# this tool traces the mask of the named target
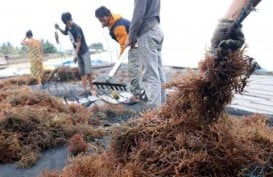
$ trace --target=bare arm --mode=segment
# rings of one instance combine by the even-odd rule
[[[243,32],[242,31],[242,26],[241,24],[246,17],[248,16],[251,11],[256,10],[254,9],[261,0],[233,0],[228,10],[224,16],[224,18],[220,20],[218,24],[211,40],[211,50],[213,54],[216,54],[219,49],[221,50],[219,51],[227,50],[231,49],[233,51],[237,50],[241,48],[245,41]]]
[[[55,28],[61,32],[62,34],[66,35],[66,34],[65,30],[61,29],[58,24],[55,24]]]
[[[27,37],[25,37],[21,42],[22,45],[26,45],[27,43]]]
[[[139,31],[141,27],[141,25],[143,21],[144,16],[147,6],[146,8],[147,2],[149,0],[135,0],[133,16],[130,26],[129,38],[128,39],[129,44],[133,44],[137,39],[137,34]]]
[[[78,57],[79,53],[81,45],[81,37],[78,37],[76,40],[76,44],[75,53]]]

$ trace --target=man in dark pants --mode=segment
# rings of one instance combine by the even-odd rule
[[[93,86],[92,81],[92,72],[90,54],[88,46],[87,46],[83,32],[80,26],[73,22],[71,14],[68,12],[66,12],[62,14],[61,18],[64,24],[66,25],[64,30],[61,29],[58,24],[55,24],[55,28],[59,30],[62,34],[67,35],[69,35],[71,41],[75,52],[74,63],[78,62],[79,71],[81,76],[82,83],[84,91],[81,95],[87,95],[91,93],[92,95],[96,95],[96,92]],[[87,87],[87,80],[88,80],[90,88],[88,92]]]

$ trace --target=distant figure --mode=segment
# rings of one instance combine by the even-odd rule
[[[147,94],[148,100],[148,107],[154,108],[159,106],[166,101],[166,95],[165,90],[161,85],[166,82],[165,74],[163,70],[161,52],[163,41],[164,36],[159,25],[160,21],[160,0],[134,0],[134,8],[132,20],[130,26],[128,40],[126,46],[134,46],[137,41],[138,46],[139,56],[142,62],[143,68],[144,69],[143,78],[144,87]]]
[[[64,24],[66,25],[64,30],[61,29],[58,24],[55,24],[55,28],[59,30],[62,34],[67,35],[69,35],[71,41],[74,49],[75,51],[74,62],[77,63],[78,61],[78,66],[81,77],[81,79],[83,86],[84,91],[79,95],[88,95],[91,93],[92,95],[96,95],[96,92],[93,86],[92,81],[92,71],[90,55],[89,49],[86,43],[85,37],[83,32],[80,26],[73,22],[71,13],[67,12],[66,12],[62,14],[61,18]],[[87,90],[87,79],[90,87],[90,91]]]
[[[112,14],[110,10],[107,8],[103,6],[101,6],[95,11],[95,15],[101,23],[103,28],[104,27],[108,27],[109,29],[109,34],[112,38],[113,39],[119,43],[120,47],[120,53],[124,52],[126,42],[128,35],[130,24],[128,20],[117,14]],[[138,53],[136,46],[132,46],[129,51],[128,56],[128,73],[130,78],[131,88],[131,92],[133,95],[130,99],[126,100],[125,103],[130,104],[134,104],[146,99],[145,91],[144,90],[142,86],[141,78],[142,68]]]
[[[33,38],[33,34],[31,30],[30,30],[26,32],[26,36],[25,37],[22,41],[21,44],[27,46],[29,50],[29,51],[30,69],[31,73],[34,78],[37,79],[38,86],[42,86],[43,65],[43,49],[41,41],[38,40]]]
[[[8,56],[10,55],[6,55],[4,56],[6,63],[7,61],[7,66],[9,63],[10,57]]]

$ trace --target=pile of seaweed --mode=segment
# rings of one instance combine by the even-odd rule
[[[79,74],[79,69],[76,67],[70,67],[62,66],[56,68],[52,70],[44,70],[43,72],[42,79],[42,83],[61,82],[67,82],[80,81],[81,79],[80,72]],[[37,80],[32,77],[31,75],[27,74],[19,76],[14,76],[10,78],[4,79],[2,79],[0,85],[0,89],[6,87],[10,85],[19,85],[17,86],[24,85],[33,85],[37,84]],[[120,69],[122,70],[118,71],[115,78],[119,78],[118,82],[128,83],[128,73],[126,69]],[[96,79],[96,76],[103,76],[107,75],[107,69],[103,68],[95,68],[92,74],[93,74],[93,79]],[[99,80],[103,79],[104,78],[99,78]]]
[[[61,171],[45,171],[40,175],[43,177],[76,177],[80,176],[89,177],[126,177],[130,176],[135,177],[157,177],[161,176],[168,177],[176,176],[191,177],[204,177],[259,176],[268,177],[273,176],[273,130],[265,124],[266,118],[259,115],[254,115],[246,117],[235,118],[226,114],[224,111],[225,106],[229,104],[234,94],[242,92],[246,83],[248,76],[248,71],[247,60],[244,59],[243,51],[239,51],[231,54],[221,60],[216,61],[209,55],[205,55],[205,60],[200,63],[199,72],[191,72],[176,79],[165,86],[174,90],[170,96],[168,102],[159,109],[145,113],[136,121],[129,122],[116,131],[110,148],[98,154],[93,154],[72,158],[70,163]]]
[[[75,68],[68,67],[62,66],[64,67],[59,67],[53,70],[48,70],[44,71],[43,78],[44,81],[50,82],[54,81],[57,82],[72,81],[76,81],[80,80],[80,76],[78,68],[73,67]]]
[[[184,116],[204,121],[208,123],[213,122],[220,118],[224,111],[226,105],[230,103],[235,93],[241,94],[247,83],[248,73],[249,68],[248,61],[243,54],[244,50],[232,53],[227,57],[215,60],[215,59],[207,53],[204,61],[200,62],[199,67],[199,72],[194,71],[190,71],[182,77],[177,77],[165,86],[168,88],[173,88],[175,92],[170,98],[167,104],[162,109],[163,115],[164,117],[173,118]]]
[[[119,122],[128,119],[136,114],[134,111],[126,109],[121,105],[110,105],[112,104],[99,105],[95,104],[90,109],[77,104],[65,104],[62,99],[49,94],[40,90],[33,91],[29,85],[33,85],[37,84],[35,79],[28,75],[24,75],[3,79],[0,82],[0,164],[11,163],[15,162],[22,167],[29,167],[35,164],[41,152],[47,149],[66,144],[73,136],[77,135],[81,137],[88,143],[106,136],[110,132],[100,127],[109,126],[113,123]],[[77,68],[61,67],[51,71],[45,71],[43,78],[44,82],[67,82],[79,80],[80,78]],[[119,118],[118,122],[115,118]]]
[[[84,107],[80,105],[73,104],[69,105],[64,104],[61,99],[59,99],[46,93],[33,91],[28,87],[23,85],[19,86],[18,83],[6,85],[1,82],[0,85],[2,86],[0,96],[0,163],[9,163],[16,162],[23,167],[33,166],[39,157],[41,151],[58,146],[66,144],[68,139],[77,133],[82,135],[87,140],[91,140],[97,137],[103,136],[104,132],[93,128],[96,122],[92,118],[92,112]],[[4,80],[4,83],[13,83],[13,78],[8,80]],[[21,82],[25,82],[22,79]]]
[[[63,67],[59,67],[53,70],[45,70],[43,74],[42,79],[43,83],[48,82],[61,82],[72,81],[76,81],[80,80],[80,76],[79,73],[78,68]],[[13,86],[18,85],[16,86],[27,85],[33,85],[37,84],[37,81],[30,75],[26,74],[26,75],[19,76],[15,76],[10,78],[2,79],[0,83],[0,89],[9,88],[9,86]]]
[[[53,70],[48,70],[44,71],[43,76],[43,81],[46,82],[53,82],[51,81],[58,82],[77,81],[79,81],[81,78],[78,68],[73,67],[75,68],[68,67],[62,66],[64,67],[59,67]],[[116,77],[120,79],[120,82],[126,82],[128,79],[128,74],[127,70],[123,69],[122,69],[116,73]],[[106,70],[103,68],[95,68],[93,72],[93,77],[97,77],[95,76],[97,75],[105,75]],[[96,78],[92,78],[94,79]]]

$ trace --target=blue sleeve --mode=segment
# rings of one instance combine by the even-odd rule
[[[130,26],[129,35],[129,39],[131,42],[135,42],[137,39],[137,35],[141,28],[146,10],[147,6],[147,1],[149,0],[135,0],[133,15],[133,17]]]
[[[68,27],[65,27],[64,34],[64,35],[68,35]]]
[[[82,35],[82,31],[80,27],[77,26],[75,29],[75,37],[76,39],[75,39],[77,43],[77,39],[80,39],[81,39]]]

